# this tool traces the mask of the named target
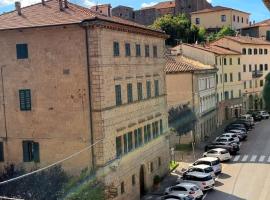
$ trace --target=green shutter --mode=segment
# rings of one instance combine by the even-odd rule
[[[3,142],[0,142],[0,162],[3,162],[4,160],[4,149]]]
[[[39,147],[39,143],[35,142],[33,142],[33,154],[34,162],[40,162]]]
[[[30,160],[29,156],[29,152],[28,145],[29,141],[23,141],[22,146],[23,144],[23,161],[25,162],[29,162]]]

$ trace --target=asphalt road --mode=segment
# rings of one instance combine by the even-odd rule
[[[253,130],[249,133],[248,140],[242,143],[239,155],[234,156],[231,161],[227,163],[223,163],[223,173],[219,177],[216,182],[216,186],[215,190],[208,192],[203,200],[270,200],[270,120],[265,120],[258,123]]]

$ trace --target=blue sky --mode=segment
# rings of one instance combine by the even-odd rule
[[[270,18],[270,11],[267,10],[264,6],[262,2],[262,0],[207,0],[212,2],[213,5],[218,5],[230,7],[237,9],[238,9],[251,13],[251,19],[256,21],[257,22],[266,19]],[[133,7],[137,9],[141,8],[142,6],[151,5],[158,2],[165,1],[163,0],[124,0],[126,1],[120,0],[69,0],[75,3],[83,5],[87,7],[88,6],[95,5],[96,3],[100,4],[105,3],[111,3],[113,7],[121,4],[124,5],[128,6]],[[0,14],[14,9],[14,1],[16,0],[0,0]],[[23,6],[31,4],[36,2],[40,2],[42,0],[19,0],[21,1]]]

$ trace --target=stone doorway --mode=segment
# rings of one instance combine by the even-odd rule
[[[144,165],[141,165],[140,170],[140,197],[144,196],[146,194],[145,187],[145,169]]]

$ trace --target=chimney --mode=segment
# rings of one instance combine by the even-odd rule
[[[64,0],[64,7],[67,8],[68,8],[68,1],[66,0]]]
[[[17,1],[15,3],[15,7],[18,14],[19,15],[23,14],[21,12],[21,3]]]
[[[64,11],[63,4],[63,0],[59,0],[59,7],[60,11]]]
[[[45,5],[45,0],[42,0],[42,5]]]

